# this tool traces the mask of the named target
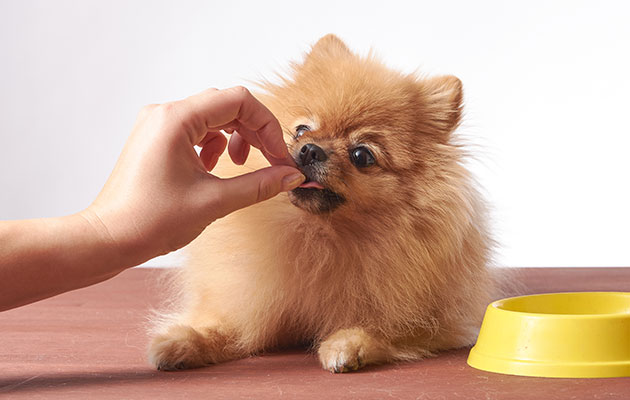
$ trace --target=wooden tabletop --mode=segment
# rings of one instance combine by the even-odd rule
[[[151,269],[132,269],[107,282],[0,314],[0,398],[27,398],[32,399],[113,398],[117,399],[164,398],[260,399],[264,398],[435,399],[630,399],[630,378],[588,379],[554,379],[521,377],[489,373],[473,369],[466,364],[468,348],[442,353],[438,357],[407,364],[378,366],[347,374],[332,374],[321,369],[315,356],[298,349],[230,362],[196,370],[173,372],[158,372],[146,362],[147,337],[145,332],[148,310],[160,304],[160,289],[156,282],[165,270]],[[533,268],[519,270],[516,277],[522,284],[521,293],[589,290],[630,291],[630,268]]]

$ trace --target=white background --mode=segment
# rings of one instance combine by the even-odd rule
[[[627,2],[540,1],[520,2],[492,1],[393,1],[361,2],[327,1],[289,2],[253,1],[0,1],[0,219],[17,219],[72,214],[88,205],[104,183],[142,105],[181,98],[208,87],[226,87],[273,75],[273,71],[286,71],[287,62],[300,58],[321,35],[334,32],[362,55],[373,47],[390,66],[409,72],[454,73],[464,81],[467,115],[461,131],[472,144],[478,160],[471,164],[493,207],[493,227],[500,246],[496,263],[506,266],[600,266],[629,265],[630,143],[630,9]],[[179,257],[151,261],[151,265],[178,264]]]

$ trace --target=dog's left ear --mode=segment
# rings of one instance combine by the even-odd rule
[[[442,135],[450,135],[457,127],[461,120],[462,113],[463,91],[462,83],[457,77],[449,75],[450,76],[440,76],[422,80],[418,83],[420,87],[422,97],[424,101],[425,112],[423,116],[432,127]]]

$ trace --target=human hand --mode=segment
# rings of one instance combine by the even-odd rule
[[[304,176],[297,170],[283,140],[280,125],[272,113],[253,97],[246,88],[237,87],[224,90],[210,89],[184,100],[145,107],[140,113],[131,134],[113,171],[95,202],[80,214],[114,243],[126,261],[134,265],[185,246],[196,237],[212,222],[236,210],[273,197],[282,191],[292,190],[305,180]],[[210,173],[228,142],[220,130],[230,132],[229,154],[234,162],[241,164],[245,161],[251,144],[260,150],[273,166],[234,178],[220,179]],[[202,148],[199,157],[194,149],[195,144]]]

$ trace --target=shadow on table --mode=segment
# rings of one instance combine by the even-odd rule
[[[133,384],[143,381],[173,381],[181,379],[191,379],[191,374],[187,373],[162,373],[158,371],[153,371],[124,370],[113,372],[85,372],[49,374],[31,375],[18,376],[7,378],[0,378],[0,394],[44,390],[49,390],[75,388],[80,387]],[[203,374],[193,374],[200,376]]]
[[[27,374],[9,377],[0,377],[0,395],[8,393],[19,393],[61,391],[68,390],[93,389],[100,387],[123,386],[137,387],[145,384],[166,386],[183,382],[201,385],[211,382],[217,383],[217,378],[221,382],[231,384],[256,381],[268,377],[272,373],[291,379],[295,374],[319,379],[333,375],[338,377],[351,375],[355,376],[399,368],[393,364],[369,366],[349,374],[332,374],[322,369],[318,363],[306,359],[313,359],[309,356],[285,358],[286,353],[258,358],[253,358],[214,365],[202,368],[182,371],[160,371],[149,369],[137,369],[64,372],[37,374]],[[277,358],[278,362],[269,361]]]

